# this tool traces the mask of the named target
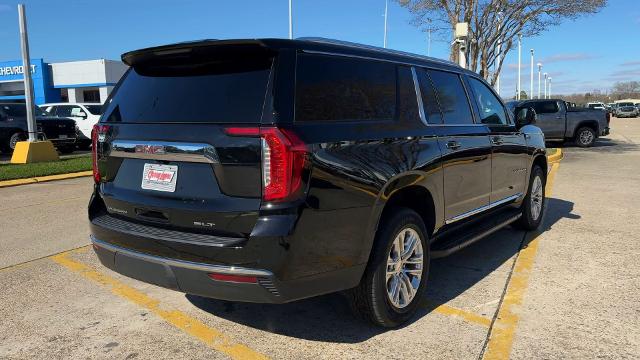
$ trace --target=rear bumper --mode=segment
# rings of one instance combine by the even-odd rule
[[[220,265],[194,262],[151,255],[114,245],[90,235],[94,250],[102,264],[108,268],[123,275],[145,282],[173,290],[210,298],[231,301],[261,303],[283,303],[342,290],[352,287],[357,283],[364,270],[365,265],[351,267],[339,270],[282,282],[269,270],[226,265]],[[256,277],[257,281],[253,283],[218,281],[209,277],[209,273]]]
[[[278,303],[284,301],[272,283],[274,276],[269,270],[253,269],[231,266],[225,266],[191,262],[180,260],[163,258],[134,251],[113,245],[90,236],[95,252],[103,265],[112,270],[129,277],[170,289],[197,295],[232,301]],[[207,275],[211,273],[246,276],[254,276],[258,278],[258,283],[237,283],[218,281],[212,279]]]
[[[610,134],[610,129],[611,128],[607,127],[603,129],[601,136],[606,136]]]

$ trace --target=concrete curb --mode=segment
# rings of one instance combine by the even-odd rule
[[[44,182],[52,181],[69,179],[81,177],[92,176],[92,171],[81,171],[83,172],[78,172],[62,174],[53,175],[37,177],[0,181],[0,188],[16,186]]]
[[[547,157],[548,163],[552,163],[559,162],[563,157],[563,153],[561,148],[557,148],[557,152],[552,155],[548,156]]]

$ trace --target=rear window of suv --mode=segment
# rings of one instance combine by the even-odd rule
[[[204,123],[260,123],[271,68],[272,58],[254,57],[246,60],[221,60],[211,59],[193,64],[188,62],[182,63],[170,62],[166,64],[142,65],[131,68],[124,79],[118,86],[104,112],[106,122],[141,123],[185,123],[189,122]]]

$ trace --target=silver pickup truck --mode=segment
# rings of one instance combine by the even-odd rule
[[[574,140],[577,145],[581,147],[589,147],[593,145],[598,137],[608,135],[610,130],[609,126],[610,116],[606,111],[593,109],[574,107],[568,107],[564,100],[557,99],[542,99],[538,100],[511,101],[506,105],[511,109],[524,106],[532,107],[536,111],[537,115],[536,125],[543,131],[546,141],[561,141]]]

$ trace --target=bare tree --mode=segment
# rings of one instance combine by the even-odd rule
[[[478,72],[493,85],[501,71],[505,56],[498,57],[497,46],[501,44],[501,53],[506,54],[513,46],[518,34],[525,36],[534,36],[567,19],[574,19],[583,15],[597,12],[606,5],[607,0],[397,0],[401,6],[408,8],[414,15],[414,23],[423,29],[427,27],[447,30],[452,34],[457,22],[467,22],[469,26],[469,40],[466,50],[469,69]],[[457,48],[451,47],[450,59],[455,62],[457,55]],[[489,71],[496,64],[496,72]]]
[[[628,81],[624,82],[616,82],[613,87],[612,94],[619,99],[636,97],[640,97],[640,81]]]

